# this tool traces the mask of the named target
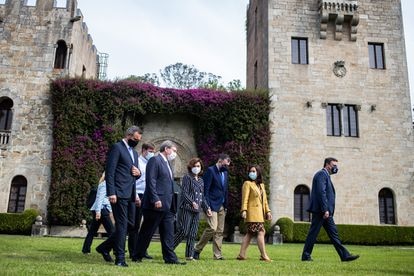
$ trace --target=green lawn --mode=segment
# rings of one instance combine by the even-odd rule
[[[240,245],[234,244],[223,244],[224,261],[213,261],[211,245],[207,245],[201,256],[200,260],[189,263],[185,266],[169,265],[164,264],[161,255],[161,247],[159,242],[152,242],[149,249],[149,253],[154,256],[154,260],[146,260],[142,263],[128,262],[129,268],[121,268],[104,262],[99,254],[95,252],[89,255],[82,255],[81,250],[83,239],[71,238],[35,237],[0,235],[0,275],[140,275],[270,275],[385,275],[414,275],[414,246],[394,247],[346,246],[352,253],[361,255],[360,259],[349,263],[344,263],[340,261],[332,245],[317,244],[314,249],[313,262],[301,262],[300,258],[303,244],[267,245],[268,254],[274,260],[271,264],[260,261],[257,246],[251,245],[248,252],[248,261],[236,261]],[[184,258],[185,243],[177,248],[176,252],[180,260]],[[95,239],[93,248],[100,243],[101,239]]]

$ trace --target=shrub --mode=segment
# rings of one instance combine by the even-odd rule
[[[282,217],[277,220],[275,224],[279,226],[280,228],[280,232],[283,236],[283,240],[287,242],[289,242],[293,241],[293,222],[290,218],[286,217]]]
[[[39,213],[37,210],[32,209],[28,209],[21,213],[0,213],[0,233],[3,234],[29,235],[31,234],[31,229],[34,222]]]
[[[345,244],[372,245],[414,245],[414,227],[410,227],[390,225],[350,225],[338,224],[337,227],[341,241]],[[281,218],[275,223],[280,226],[284,241],[289,242],[305,242],[309,229],[311,223],[299,222],[294,222],[289,218]],[[322,228],[317,238],[317,242],[322,243],[330,243],[329,237],[324,229]],[[292,230],[292,236],[287,235]]]

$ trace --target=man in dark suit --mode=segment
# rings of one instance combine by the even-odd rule
[[[128,221],[131,217],[128,206],[133,202],[139,201],[139,198],[136,198],[136,193],[135,180],[140,176],[140,172],[138,168],[138,154],[134,149],[142,137],[142,130],[136,126],[132,126],[126,130],[124,138],[113,145],[109,153],[106,166],[106,175],[107,195],[112,207],[115,224],[115,232],[105,241],[95,249],[102,254],[103,258],[108,262],[113,261],[109,253],[113,247],[116,258],[115,265],[124,267],[128,266],[125,261],[125,247]]]
[[[230,164],[230,157],[226,154],[220,154],[217,163],[214,165],[209,167],[203,176],[204,184],[204,191],[206,200],[212,211],[212,216],[208,217],[207,218],[208,225],[204,231],[199,241],[195,246],[193,258],[198,260],[200,257],[200,253],[211,238],[213,237],[213,260],[224,260],[221,249],[222,245],[224,227],[227,208],[228,182],[228,167]]]
[[[312,221],[305,243],[302,255],[302,261],[312,261],[311,254],[318,235],[322,226],[323,226],[342,261],[352,261],[357,259],[360,255],[351,255],[348,251],[342,244],[339,237],[336,225],[333,218],[335,207],[335,190],[332,182],[331,181],[330,175],[338,173],[337,159],[331,157],[324,159],[324,168],[316,173],[313,179],[311,195],[308,211],[312,213]]]
[[[160,147],[160,153],[156,156],[149,159],[146,169],[146,184],[142,206],[144,220],[139,232],[136,253],[136,257],[132,261],[141,262],[144,257],[153,235],[158,227],[161,241],[163,258],[165,263],[170,264],[187,264],[184,262],[180,262],[177,257],[174,251],[174,231],[175,207],[173,203],[174,189],[174,178],[172,169],[169,163],[176,157],[177,148],[172,142],[167,140],[162,143]]]

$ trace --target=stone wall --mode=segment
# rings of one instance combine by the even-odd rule
[[[338,223],[366,224],[379,224],[378,192],[383,188],[390,188],[394,194],[397,225],[414,225],[414,216],[412,210],[414,206],[413,163],[413,134],[406,58],[400,0],[382,1],[344,1],[357,2],[359,17],[355,41],[351,39],[351,24],[343,24],[341,41],[336,38],[337,28],[333,22],[328,22],[325,39],[321,39],[321,23],[318,1],[284,0],[273,1],[251,1],[251,5],[267,5],[269,20],[257,28],[264,30],[268,28],[267,39],[269,43],[268,51],[269,67],[267,72],[268,82],[263,88],[270,89],[272,112],[270,116],[272,134],[271,145],[271,195],[270,200],[275,219],[286,216],[293,218],[293,200],[294,190],[297,185],[303,184],[310,188],[314,173],[321,168],[325,157],[332,156],[339,159],[339,174],[332,177],[337,195],[335,216]],[[323,103],[340,103],[361,106],[358,112],[359,138],[327,136],[326,111]],[[291,64],[291,37],[304,37],[308,39],[309,65]],[[368,42],[384,43],[386,70],[369,69]],[[345,61],[346,75],[338,78],[333,72],[334,62]],[[247,76],[251,78],[252,69],[250,65]],[[254,51],[248,48],[248,57]],[[252,79],[246,82],[251,85]]]
[[[74,18],[75,14],[80,14],[76,9],[77,1],[69,0],[66,8],[53,8],[53,0],[38,0],[36,7],[24,6],[22,1],[6,1],[6,4],[0,6],[0,99],[7,97],[13,101],[13,117],[9,143],[0,145],[0,212],[7,212],[11,183],[14,177],[20,175],[27,179],[27,190],[25,208],[34,208],[40,210],[45,217],[47,205],[51,173],[51,153],[53,144],[52,135],[53,130],[49,86],[50,80],[62,76],[82,76],[82,65],[86,70],[83,77],[92,78],[96,77],[96,58],[97,52],[88,33],[82,17]],[[67,65],[62,69],[54,69],[54,63],[57,40],[64,40],[68,46]]]

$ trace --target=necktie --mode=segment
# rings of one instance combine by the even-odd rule
[[[223,172],[219,173],[221,174],[222,185],[224,188],[224,185],[225,177]]]

